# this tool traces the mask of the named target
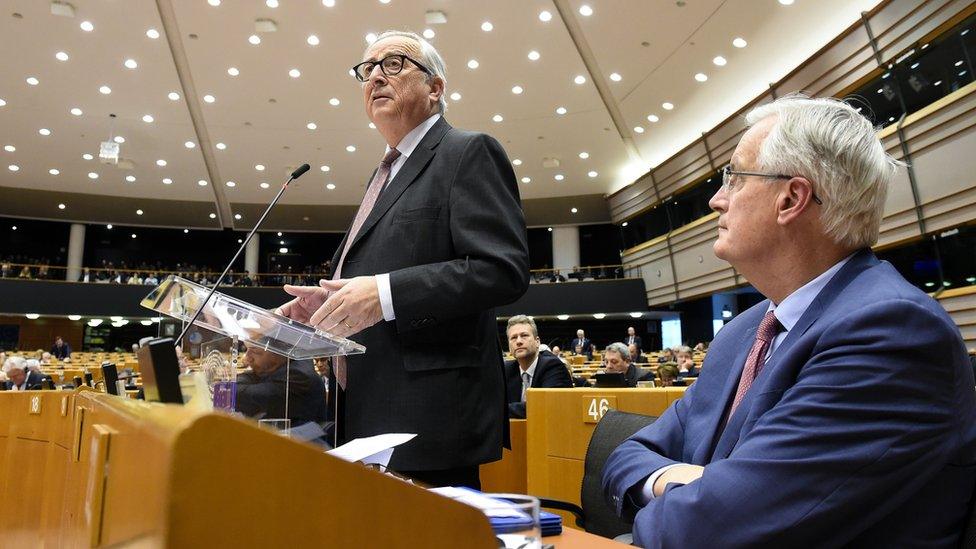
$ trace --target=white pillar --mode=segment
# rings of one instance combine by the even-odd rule
[[[552,237],[553,259],[553,268],[560,269],[564,275],[575,267],[580,265],[580,254],[579,231],[578,226],[557,226],[553,228]]]
[[[70,233],[68,247],[66,281],[75,282],[80,278],[82,270],[86,225],[75,223],[70,226]]]
[[[252,278],[257,274],[259,261],[259,234],[255,234],[250,241],[249,241],[245,250],[245,269]]]

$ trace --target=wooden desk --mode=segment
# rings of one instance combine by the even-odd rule
[[[683,395],[685,387],[664,388],[629,388],[617,389],[585,388],[563,389],[528,389],[527,394],[527,453],[528,493],[534,496],[563,500],[579,505],[585,454],[593,431],[599,419],[609,409],[659,417],[672,403]],[[574,519],[567,513],[559,512],[567,526],[575,524]]]
[[[556,549],[618,549],[631,546],[624,544],[576,529],[569,528],[564,525],[562,533],[558,536],[546,537],[543,538],[543,545],[548,544],[554,545]]]
[[[525,494],[527,489],[527,477],[526,454],[527,450],[526,437],[526,419],[509,419],[510,435],[512,448],[503,450],[502,460],[480,466],[480,474],[483,492]]]

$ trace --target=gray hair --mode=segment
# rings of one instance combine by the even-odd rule
[[[515,315],[508,320],[506,330],[506,334],[513,325],[525,324],[529,325],[533,336],[538,337],[538,329],[533,317],[525,315]]]
[[[22,357],[18,356],[14,356],[6,359],[3,365],[3,372],[6,373],[14,369],[26,370],[27,368],[26,359]]]
[[[871,123],[848,103],[832,98],[811,98],[802,94],[792,94],[755,108],[745,116],[748,127],[770,117],[775,117],[776,121],[760,147],[757,158],[758,168],[766,172],[806,177],[812,181],[823,204],[820,218],[828,237],[842,246],[857,248],[873,245],[877,240],[888,188],[898,165],[902,164],[887,154]]]
[[[632,358],[630,352],[628,348],[624,343],[620,342],[614,342],[607,346],[604,353],[611,352],[618,353],[625,362],[630,362]]]
[[[437,50],[427,41],[419,35],[410,31],[387,30],[378,35],[374,43],[389,37],[403,37],[414,41],[419,45],[420,53],[420,62],[434,74],[427,76],[427,82],[434,78],[440,78],[444,84],[444,89],[438,101],[439,114],[444,115],[447,109],[446,95],[447,83],[445,62]]]

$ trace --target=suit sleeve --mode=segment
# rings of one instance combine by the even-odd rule
[[[818,546],[841,546],[901,505],[943,467],[955,443],[954,385],[959,383],[958,334],[943,318],[915,302],[899,300],[865,306],[835,321],[824,333],[794,385],[784,390],[776,405],[760,417],[729,457],[707,465],[701,478],[684,486],[670,485],[663,495],[649,502],[636,516],[633,539],[643,547],[704,547],[721,538],[723,547],[767,546],[772,547],[805,546],[815,539]],[[624,445],[606,469],[622,465],[621,458],[659,451],[674,440],[646,430]],[[709,517],[688,529],[686,517]],[[632,479],[623,479],[610,487],[622,486]],[[653,466],[661,460],[647,459]]]
[[[429,318],[437,322],[472,314],[515,301],[526,291],[528,284],[528,255],[524,217],[514,174],[507,156],[499,143],[487,135],[477,134],[469,142],[462,153],[450,192],[449,211],[454,258],[443,262],[409,267],[391,272],[390,278],[397,328],[402,333],[418,328],[411,320]]]

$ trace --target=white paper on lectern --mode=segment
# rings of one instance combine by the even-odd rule
[[[415,438],[417,434],[401,433],[390,433],[376,436],[355,439],[326,453],[349,462],[361,462],[365,464],[376,464],[386,467],[396,446],[403,444]]]
[[[506,517],[521,518],[525,517],[525,513],[521,512],[515,505],[509,502],[489,497],[481,493],[469,489],[453,487],[437,487],[428,489],[430,491],[482,510],[487,515],[491,517]]]

